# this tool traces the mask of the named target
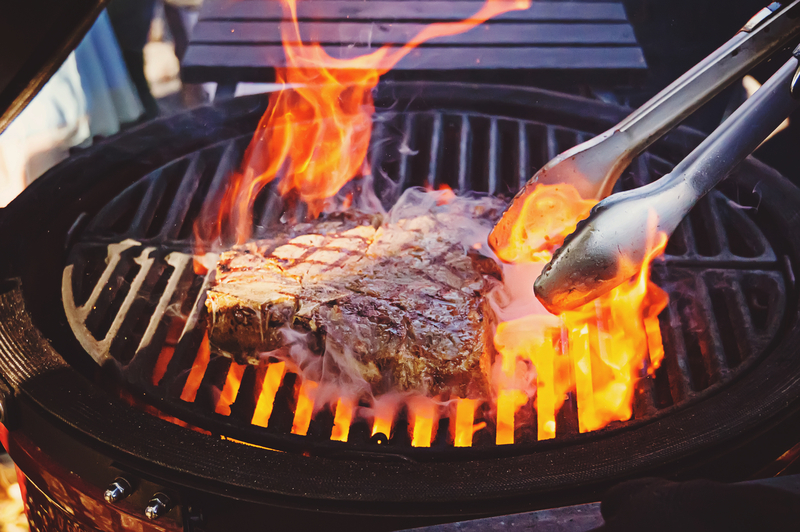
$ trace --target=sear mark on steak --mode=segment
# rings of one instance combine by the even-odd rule
[[[325,350],[338,355],[334,358],[364,379],[376,394],[393,390],[426,392],[434,395],[444,392],[464,396],[485,392],[486,383],[480,360],[491,346],[490,309],[483,297],[501,273],[494,261],[464,248],[449,229],[428,214],[383,225],[378,217],[349,212],[294,226],[270,238],[241,245],[220,255],[215,283],[207,292],[210,338],[215,347],[241,363],[258,361],[258,353],[276,350],[286,343],[280,328],[288,327],[308,334],[319,355]]]

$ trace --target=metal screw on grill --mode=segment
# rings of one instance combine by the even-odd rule
[[[165,494],[160,492],[153,495],[145,509],[145,515],[148,519],[153,520],[157,519],[169,512],[173,505],[171,499]]]
[[[118,477],[107,487],[104,493],[104,498],[107,503],[115,503],[120,501],[127,497],[131,494],[132,490],[131,484],[125,479],[121,477]]]

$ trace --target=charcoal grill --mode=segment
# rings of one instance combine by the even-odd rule
[[[194,274],[191,259],[191,228],[203,202],[219,197],[227,175],[235,168],[266,105],[266,98],[247,96],[141,126],[77,154],[38,181],[2,213],[2,293],[0,297],[0,369],[5,377],[4,410],[12,457],[34,455],[31,444],[79,476],[93,489],[102,489],[121,474],[139,487],[121,506],[135,516],[155,491],[168,492],[176,506],[161,522],[191,530],[227,530],[269,521],[287,528],[323,523],[333,529],[363,526],[385,529],[524,510],[587,500],[608,484],[632,476],[657,473],[680,477],[702,474],[722,479],[744,479],[800,440],[796,419],[800,390],[794,265],[797,261],[799,191],[770,169],[751,159],[720,189],[702,201],[670,240],[664,261],[654,265],[654,280],[670,294],[670,306],[659,316],[667,358],[652,378],[644,376],[637,387],[633,419],[590,433],[578,434],[575,397],[570,397],[558,415],[556,439],[541,441],[522,431],[513,445],[496,446],[489,431],[479,431],[471,448],[453,448],[445,417],[430,448],[411,448],[405,412],[399,414],[390,438],[372,438],[366,422],[353,423],[347,442],[330,441],[334,413],[328,407],[312,420],[307,436],[291,434],[295,378],[290,373],[270,389],[267,367],[237,366],[224,356],[203,359],[205,276]],[[472,190],[510,196],[549,158],[607,128],[627,113],[620,107],[535,89],[429,83],[380,84],[370,157],[373,175],[404,187],[446,184],[459,191]],[[703,138],[683,127],[665,138],[636,160],[617,186],[631,189],[666,173]],[[269,189],[257,200],[256,234],[281,214]],[[253,419],[260,393],[277,395],[268,426]],[[220,398],[231,373],[241,377],[241,386]],[[53,487],[37,477],[43,492]],[[388,204],[394,187],[384,187]]]

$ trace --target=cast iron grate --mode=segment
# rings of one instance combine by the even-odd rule
[[[297,393],[297,375],[279,373],[274,366],[239,366],[226,357],[210,355],[205,345],[205,287],[211,279],[193,273],[191,254],[192,225],[204,201],[220,197],[228,174],[236,168],[250,139],[244,136],[205,148],[173,162],[141,178],[106,205],[74,240],[62,285],[65,310],[80,344],[100,363],[117,369],[132,391],[143,392],[154,407],[212,433],[270,447],[317,451],[339,445],[365,452],[409,449],[407,411],[398,413],[390,439],[370,438],[370,428],[364,420],[353,423],[347,443],[330,442],[335,405],[324,408],[312,421],[306,437],[290,435]],[[654,280],[670,294],[670,304],[660,317],[666,357],[653,377],[643,375],[637,386],[632,420],[603,429],[612,430],[660,415],[719,389],[763,354],[781,325],[787,304],[782,265],[763,231],[746,210],[717,190],[702,200],[670,240],[664,261],[654,266]],[[383,111],[376,114],[370,156],[373,171],[388,204],[397,188],[447,185],[458,191],[478,191],[510,196],[544,163],[562,151],[589,138],[589,134],[540,122],[472,113]],[[625,189],[639,186],[669,171],[682,154],[672,154],[672,160],[648,152],[636,159],[617,186]],[[558,416],[556,441],[579,437],[575,396],[570,396]],[[256,237],[281,214],[267,190],[257,202]],[[433,451],[452,448],[446,417],[434,431]],[[275,395],[273,411],[267,415],[256,408],[260,394]],[[479,430],[472,445],[477,449],[494,446],[492,436]],[[535,434],[519,434],[528,444]]]

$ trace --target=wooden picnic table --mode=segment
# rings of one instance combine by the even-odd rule
[[[544,86],[571,83],[623,86],[641,78],[646,69],[646,63],[622,4],[618,2],[566,2],[534,0],[528,10],[510,12],[494,18],[463,34],[432,39],[420,46],[403,59],[385,76],[397,79],[437,79],[523,83]],[[239,82],[274,82],[274,68],[285,64],[279,25],[287,18],[279,0],[205,0],[181,67],[184,82],[214,82],[229,88]],[[302,39],[321,43],[331,57],[348,58],[369,52],[385,44],[399,47],[428,23],[466,19],[478,10],[482,2],[478,0],[418,0],[396,1],[374,0],[299,0],[297,6]]]

